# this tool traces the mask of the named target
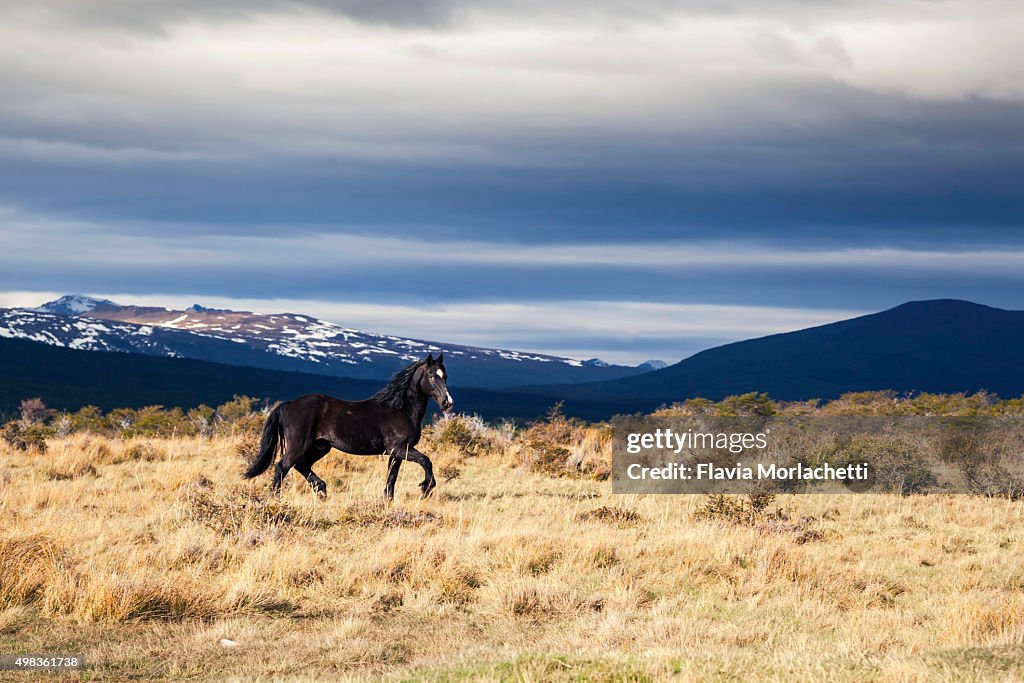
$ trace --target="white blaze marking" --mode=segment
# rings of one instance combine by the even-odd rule
[[[443,378],[443,373],[439,368],[436,372],[436,374],[439,378]]]

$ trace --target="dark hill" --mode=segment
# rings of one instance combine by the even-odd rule
[[[566,413],[587,419],[604,419],[616,413],[647,411],[663,404],[696,396],[717,399],[751,391],[763,391],[778,399],[833,398],[848,391],[886,389],[899,391],[970,392],[985,389],[1007,398],[1024,394],[1024,364],[1019,360],[1024,344],[1024,312],[1001,310],[964,301],[940,300],[908,303],[883,312],[803,330],[739,342],[706,350],[667,368],[617,380],[573,385],[523,387],[512,390],[454,389],[457,410],[478,413],[487,418],[512,417],[529,419],[543,414],[555,401],[564,399]],[[158,404],[183,407],[224,402],[237,393],[278,400],[316,391],[350,399],[367,397],[381,385],[380,381],[271,370],[184,359],[73,350],[28,341],[0,338],[0,411],[12,412],[21,398],[40,396],[53,407],[73,409],[89,403],[105,408]]]
[[[0,338],[0,413],[13,414],[22,398],[40,396],[51,407],[72,410],[91,403],[105,409],[154,405],[189,407],[204,403],[211,405],[220,404],[238,394],[278,400],[289,399],[305,393],[323,393],[352,400],[366,398],[382,386],[382,381],[343,378],[230,365],[187,359],[148,356],[139,354],[75,350],[22,340]],[[555,400],[547,396],[464,388],[453,390],[457,410],[480,414],[486,418],[510,417],[530,419],[543,415]],[[602,419],[620,410],[622,406],[600,401],[573,401],[566,406],[575,415],[590,419]]]
[[[600,400],[631,403],[634,410],[649,409],[664,403],[697,396],[713,399],[751,391],[763,391],[778,399],[832,398],[849,391],[887,389],[899,391],[950,392],[988,390],[1005,397],[1024,394],[1024,311],[1009,311],[958,300],[934,300],[907,303],[886,311],[826,325],[729,344],[704,351],[667,368],[629,378],[571,386],[535,387],[528,391],[579,400]]]

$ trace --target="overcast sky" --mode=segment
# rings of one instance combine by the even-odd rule
[[[1024,4],[1016,0],[601,0],[549,2],[498,0],[203,1],[199,0],[45,0],[0,5],[0,305],[38,304],[53,293],[80,292],[140,303],[217,305],[309,313],[366,330],[630,362],[656,357],[672,361],[722,341],[803,327],[924,298],[962,298],[1020,310],[1024,279]]]

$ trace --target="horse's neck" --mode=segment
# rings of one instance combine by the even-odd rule
[[[404,412],[410,417],[415,425],[420,426],[423,420],[429,400],[429,398],[421,393],[418,389],[415,382],[407,388],[406,393],[405,408]]]

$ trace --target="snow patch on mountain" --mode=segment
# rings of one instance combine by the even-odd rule
[[[94,310],[100,307],[107,306],[115,307],[118,306],[111,301],[104,299],[99,299],[77,294],[72,295],[65,295],[54,301],[48,302],[35,309],[30,309],[40,312],[44,312],[71,315],[77,315]]]
[[[172,349],[156,343],[151,338],[153,327],[97,320],[48,312],[38,309],[0,309],[0,336],[40,342],[55,346],[84,350],[105,351],[137,352],[161,355],[172,355]]]
[[[262,315],[250,312],[208,308],[196,303],[184,311],[157,307],[129,306],[81,295],[67,295],[34,309],[0,309],[0,335],[82,350],[123,352],[199,359],[285,370],[304,370],[339,376],[385,378],[409,362],[421,359],[428,353],[444,353],[447,360],[464,360],[461,371],[482,385],[511,386],[534,383],[543,378],[550,382],[601,379],[592,372],[608,368],[622,376],[621,370],[598,359],[580,360],[543,354],[433,342],[397,336],[373,334],[307,316],[288,313]]]

